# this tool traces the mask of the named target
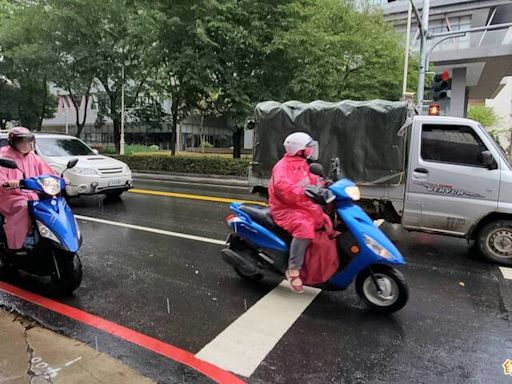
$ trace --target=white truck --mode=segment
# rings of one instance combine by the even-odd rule
[[[421,116],[408,113],[405,118],[386,120],[387,112],[369,113],[366,109],[361,118],[352,121],[358,126],[351,130],[348,116],[355,111],[372,103],[359,103],[345,115],[339,113],[339,103],[307,104],[292,102],[293,115],[281,137],[294,130],[309,132],[316,140],[314,117],[324,115],[326,109],[335,110],[333,124],[322,127],[322,131],[329,129],[329,134],[320,133],[320,152],[327,151],[323,155],[324,163],[339,155],[340,148],[333,149],[332,142],[336,142],[336,132],[349,129],[353,134],[343,136],[355,138],[344,144],[345,153],[341,156],[347,159],[353,156],[361,158],[363,162],[370,157],[379,158],[386,164],[388,154],[396,159],[402,156],[402,168],[389,171],[390,176],[371,181],[362,177],[360,171],[345,172],[349,178],[354,178],[361,190],[361,206],[375,219],[381,218],[392,223],[399,223],[406,229],[466,238],[475,241],[480,251],[487,259],[503,265],[512,266],[512,165],[506,153],[481,124],[473,120],[451,117]],[[271,130],[265,129],[266,116],[275,116],[276,104],[269,109],[267,105],[257,111],[255,129],[255,157],[249,177],[249,183],[255,192],[266,187],[271,168],[264,175],[261,166],[265,151],[259,147],[265,135],[275,135],[266,145],[282,146],[282,141],[275,137],[276,132],[275,119]],[[384,126],[396,125],[395,129],[385,130],[385,134],[358,135],[359,127],[376,119]],[[301,110],[308,110],[308,117],[300,124],[296,124]],[[357,152],[358,146],[364,146],[371,149]],[[287,109],[286,103],[277,106],[279,110]],[[346,153],[352,144],[354,148],[353,153]],[[368,163],[377,169],[376,162]],[[400,109],[399,102],[393,105]],[[339,129],[331,129],[337,125]],[[391,131],[394,137],[389,137]]]

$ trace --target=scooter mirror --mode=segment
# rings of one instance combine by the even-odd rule
[[[79,160],[77,159],[74,159],[70,160],[67,164],[67,165],[66,169],[70,169],[75,167],[77,164]]]
[[[16,162],[12,160],[8,159],[2,159],[4,158],[0,159],[0,167],[2,167],[12,169],[16,169],[18,168]]]
[[[324,172],[322,164],[318,163],[313,163],[311,164],[310,165],[310,172],[314,174],[322,177],[324,176]]]

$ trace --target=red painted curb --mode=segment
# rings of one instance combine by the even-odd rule
[[[4,282],[0,282],[0,290],[34,304],[90,326],[115,336],[190,367],[215,381],[215,382],[225,384],[241,384],[246,383],[235,375],[205,361],[199,359],[189,352],[133,330],[78,309],[27,291]]]

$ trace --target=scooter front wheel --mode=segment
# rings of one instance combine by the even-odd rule
[[[387,265],[379,264],[375,264],[359,273],[356,279],[356,292],[363,302],[373,311],[384,314],[389,314],[397,311],[404,307],[408,300],[409,294],[408,287],[402,274],[397,270]]]
[[[55,255],[56,267],[58,266],[58,274],[57,272],[51,277],[53,285],[59,294],[71,294],[80,286],[82,279],[82,265],[78,254],[59,253]]]

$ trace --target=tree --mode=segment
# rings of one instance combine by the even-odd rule
[[[373,12],[357,12],[350,3],[337,0],[305,0],[296,2],[292,5],[296,15],[292,22],[292,27],[287,30],[277,33],[273,48],[279,47],[283,49],[289,65],[287,69],[293,74],[288,87],[283,90],[283,95],[287,98],[309,101],[318,99],[329,100],[351,99],[360,100],[379,98],[394,100],[398,100],[402,94],[400,89],[403,65],[403,50],[401,46],[401,36],[392,30],[392,26],[385,22],[381,14]]]
[[[149,70],[144,61],[145,54],[150,44],[144,45],[144,27],[139,21],[138,9],[134,6],[133,1],[117,0],[110,1],[92,0],[86,2],[79,0],[52,0],[49,4],[52,15],[51,19],[54,50],[59,54],[58,64],[55,68],[55,83],[68,92],[76,110],[77,136],[85,125],[87,107],[93,90],[97,91],[101,112],[96,125],[100,125],[105,117],[109,117],[113,122],[114,140],[117,152],[119,151],[121,120],[121,93],[124,84],[125,90],[125,108],[129,109],[135,105],[139,96],[143,92]],[[85,100],[84,112],[80,120],[79,100]]]
[[[482,105],[472,105],[468,107],[467,116],[469,118],[477,121],[487,128],[490,128],[496,124],[499,120],[498,116],[494,112],[493,108]]]
[[[208,93],[211,88],[213,70],[217,63],[213,55],[215,43],[206,33],[211,15],[218,15],[223,5],[215,1],[201,0],[188,1],[184,0],[177,0],[172,2],[162,1],[141,1],[147,8],[139,15],[145,18],[145,25],[153,26],[146,37],[150,35],[151,47],[148,53],[154,68],[158,68],[158,72],[151,82],[151,88],[163,97],[171,99],[171,154],[175,155],[176,150],[175,145],[178,124],[192,112],[200,107],[199,103],[208,98]]]
[[[40,130],[43,119],[53,117],[55,110],[55,98],[49,93],[49,74],[54,58],[53,52],[49,51],[45,48],[43,37],[38,34],[38,25],[44,21],[44,15],[40,6],[22,3],[10,3],[7,7],[3,1],[0,5],[0,77],[2,81],[1,89],[9,95],[9,101],[4,100],[1,107],[2,111],[1,121],[4,126],[8,120],[14,121],[31,129]],[[2,93],[2,98],[6,97]]]
[[[277,31],[285,29],[290,17],[290,6],[295,0],[240,0],[225,1],[217,14],[212,13],[207,19],[206,32],[209,38],[214,42],[213,47],[215,63],[212,67],[212,77],[217,96],[213,104],[216,114],[224,115],[232,132],[233,148],[233,158],[241,158],[241,142],[246,122],[253,112],[255,104],[259,101],[278,98],[290,79],[290,74],[286,70],[288,63],[280,47],[271,47]]]

